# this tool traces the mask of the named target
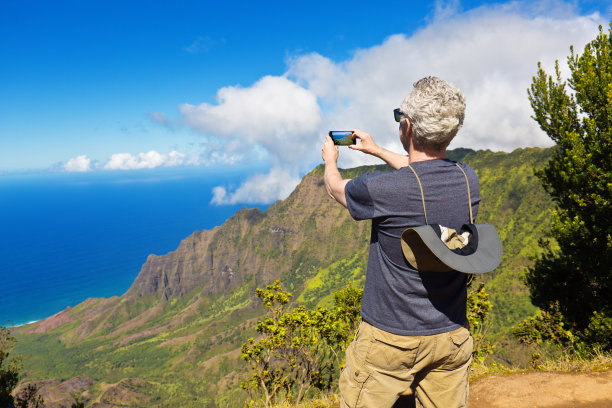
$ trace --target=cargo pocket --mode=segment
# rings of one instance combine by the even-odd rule
[[[372,343],[365,362],[377,371],[391,372],[404,371],[408,368],[412,368],[416,359],[419,346],[421,341],[418,337],[410,337],[394,335],[386,332],[379,331],[373,334]]]
[[[448,362],[450,364],[457,367],[461,366],[471,359],[473,346],[473,339],[468,329],[463,328],[463,329],[450,333],[451,346],[452,348]]]
[[[342,398],[349,407],[354,408],[358,406],[358,404],[364,393],[367,382],[370,377],[371,373],[366,367],[361,364],[349,350],[347,350],[347,357],[345,366],[341,373],[339,381],[339,386]]]

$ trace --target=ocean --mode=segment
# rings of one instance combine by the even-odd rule
[[[239,167],[225,172],[204,168],[174,168],[170,169],[129,171],[102,171],[87,173],[63,173],[32,175],[0,175],[0,326],[19,325],[46,318],[70,306],[74,306],[90,297],[108,297],[125,293],[133,282],[149,254],[163,255],[177,248],[181,240],[197,230],[210,229],[222,223],[244,205],[211,205],[212,188],[218,185],[237,187],[250,171]],[[258,206],[264,210],[268,206]]]

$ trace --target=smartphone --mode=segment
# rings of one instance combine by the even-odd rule
[[[353,138],[353,131],[329,131],[329,135],[332,139],[335,145],[345,146],[346,145],[351,145],[356,144],[356,139]]]

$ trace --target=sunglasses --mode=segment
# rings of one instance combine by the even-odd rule
[[[402,113],[399,108],[397,108],[393,110],[394,116],[394,118],[396,122],[400,122],[402,118],[402,117],[406,117],[406,114]]]

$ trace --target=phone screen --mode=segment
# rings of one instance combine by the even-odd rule
[[[329,135],[332,139],[335,145],[351,145],[356,143],[355,139],[353,139],[352,135],[352,131],[331,131],[330,130]]]

